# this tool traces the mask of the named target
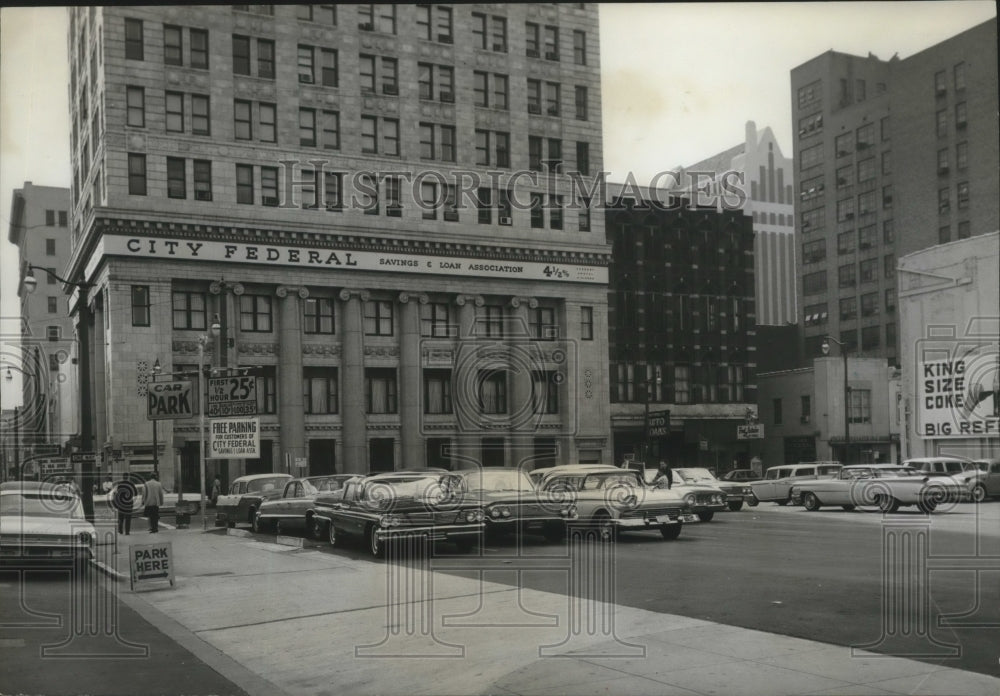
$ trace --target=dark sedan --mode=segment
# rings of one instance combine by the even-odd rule
[[[317,495],[313,513],[326,527],[331,545],[339,547],[347,536],[363,539],[373,557],[383,557],[387,543],[406,538],[415,538],[429,542],[443,541],[454,544],[459,552],[468,552],[480,542],[484,526],[484,512],[477,499],[465,495],[458,476],[444,472],[393,472],[352,479],[346,482],[342,494],[332,493]]]
[[[304,530],[315,538],[320,539],[326,532],[325,526],[315,519],[313,512],[315,498],[320,494],[341,492],[346,481],[355,477],[350,474],[336,474],[332,475],[309,477],[290,480],[285,485],[280,498],[265,501],[261,503],[254,518],[253,527],[254,532],[276,531],[281,534],[291,530]]]

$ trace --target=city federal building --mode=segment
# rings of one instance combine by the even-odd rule
[[[572,461],[610,463],[607,288],[610,253],[592,182],[602,166],[598,15],[595,5],[336,5],[73,7],[69,30],[73,253],[65,273],[86,287],[74,296],[87,344],[91,443],[81,443],[103,454],[102,473],[150,472],[155,461],[169,488],[182,473],[185,490],[198,490],[201,433],[207,376],[255,376],[258,445],[249,456],[209,459],[206,475],[228,482],[238,475],[271,471],[303,475],[428,467],[539,466]],[[149,396],[165,383],[194,381],[201,403],[180,417],[150,420]]]

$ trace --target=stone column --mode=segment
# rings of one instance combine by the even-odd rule
[[[310,295],[306,287],[279,286],[275,291],[279,301],[278,337],[279,343],[278,386],[280,450],[277,465],[277,471],[285,471],[286,456],[291,467],[287,473],[300,474],[305,473],[294,468],[295,458],[307,456],[304,422],[302,344],[302,310],[300,300],[305,300]]]
[[[483,434],[480,426],[475,352],[478,346],[476,327],[476,308],[485,305],[484,297],[477,295],[458,295],[455,299],[455,303],[458,307],[459,331],[454,358],[453,387],[455,418],[457,428],[455,448],[460,459],[456,464],[456,468],[469,468],[475,463],[481,464],[481,438]]]
[[[576,445],[574,439],[577,429],[574,425],[580,400],[579,388],[581,383],[590,384],[588,398],[593,397],[594,383],[593,374],[581,375],[578,352],[580,348],[580,321],[575,321],[571,327],[570,310],[565,300],[562,300],[556,312],[559,327],[560,347],[556,352],[563,357],[562,363],[557,361],[555,367],[564,377],[558,385],[561,430],[557,438],[558,448],[556,464],[568,464],[577,460]],[[577,319],[581,310],[578,305],[574,305],[572,312]]]
[[[342,355],[339,379],[340,383],[343,463],[338,469],[346,473],[364,474],[368,472],[367,425],[365,410],[364,349],[362,305],[370,296],[367,290],[353,290],[344,288],[339,295],[342,305],[340,314],[343,318]]]
[[[534,437],[538,432],[540,414],[534,413],[532,393],[533,381],[532,371],[542,369],[541,352],[536,343],[531,341],[527,311],[538,306],[536,298],[515,297],[510,298],[507,327],[509,391],[508,410],[511,427],[509,449],[511,455],[507,460],[506,465],[517,467],[534,454]]]
[[[399,294],[400,312],[400,337],[399,388],[401,469],[419,468],[425,466],[425,447],[420,428],[421,416],[421,377],[422,373],[420,349],[420,306],[428,303],[428,295],[420,293],[415,295],[403,291]]]

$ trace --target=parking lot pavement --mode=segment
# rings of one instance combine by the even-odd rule
[[[253,674],[260,682],[237,681],[248,693],[327,694],[521,694],[525,695],[642,693],[669,694],[934,694],[949,693],[997,695],[1000,679],[909,660],[859,652],[847,648],[635,608],[571,599],[566,595],[520,588],[505,575],[520,572],[500,565],[481,573],[479,580],[371,560],[359,549],[326,553],[315,548],[278,544],[238,530],[206,533],[196,528],[163,532],[156,541],[173,541],[177,582],[175,588],[127,595],[134,606],[145,605],[144,617]],[[130,542],[145,541],[149,536],[132,534]]]

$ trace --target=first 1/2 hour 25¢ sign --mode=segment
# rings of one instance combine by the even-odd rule
[[[257,376],[242,375],[212,378],[208,380],[207,408],[206,415],[211,418],[257,415]]]

